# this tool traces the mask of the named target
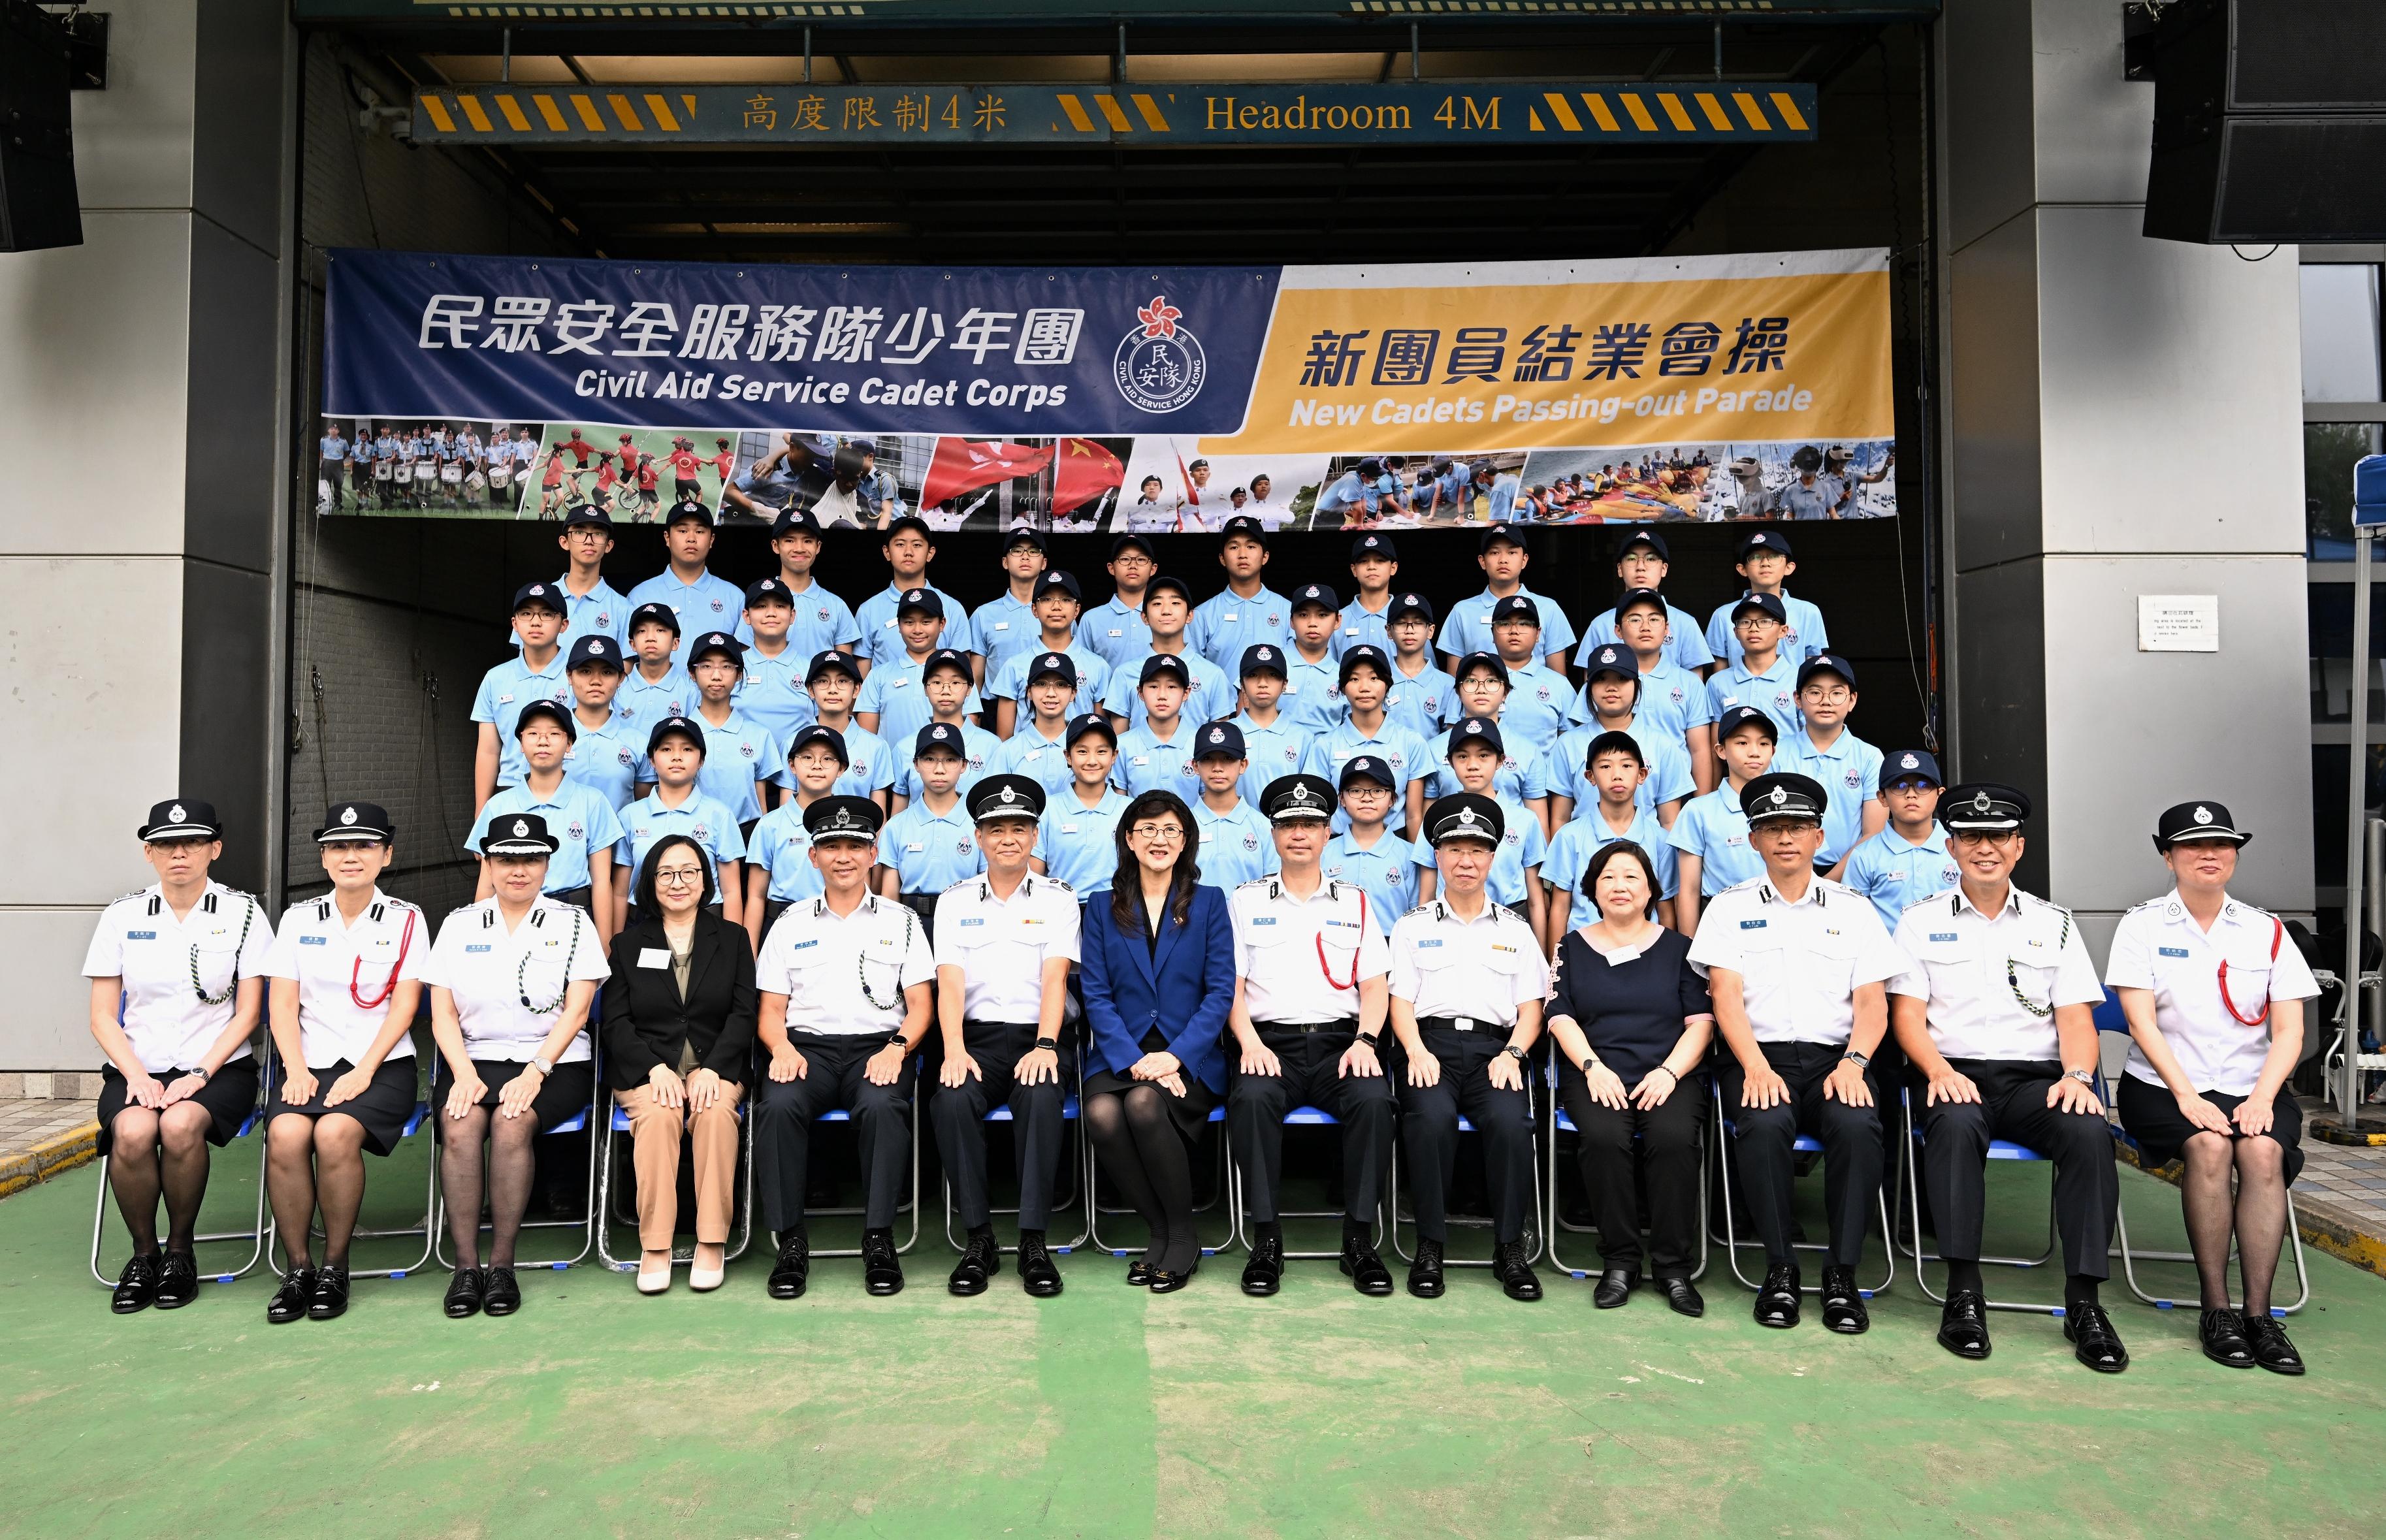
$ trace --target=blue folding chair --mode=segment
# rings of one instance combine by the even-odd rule
[[[194,1245],[252,1242],[250,1256],[235,1269],[204,1275],[228,1284],[250,1272],[268,1256],[272,1228],[265,1197],[266,1144],[262,1132],[263,1108],[270,1103],[274,1066],[270,1054],[261,1055],[258,1101],[244,1120],[234,1137],[257,1136],[258,1165],[255,1215],[251,1230],[196,1233]],[[103,1154],[96,1163],[98,1179],[95,1214],[89,1263],[94,1281],[112,1290],[118,1281],[102,1273],[100,1263],[105,1224],[110,1193],[108,1179],[110,1157]],[[125,1004],[119,997],[119,1019],[121,1022]]]
[[[1928,1298],[1943,1304],[1946,1297],[1930,1287],[1922,1262],[1944,1260],[1937,1252],[1923,1250],[1918,1176],[1919,1152],[1926,1144],[1926,1134],[1915,1118],[1910,1089],[1900,1093],[1904,1134],[1900,1154],[1910,1215],[1910,1244],[1904,1248],[1915,1262],[1915,1280]],[[2046,1264],[2057,1245],[2056,1221],[2050,1187],[2047,1245],[2036,1258],[1982,1255],[1979,1263],[2030,1270]],[[1988,1151],[1989,1161],[2053,1163],[2051,1158],[2015,1142],[1991,1138]],[[2064,1305],[1990,1299],[1983,1300],[1987,1308],[2061,1317],[2066,1313]]]
[[[1251,1240],[1245,1197],[1246,1178],[1238,1161],[1233,1158],[1229,1141],[1228,1166],[1233,1228],[1231,1243],[1249,1247]],[[1300,1106],[1287,1110],[1282,1121],[1285,1127],[1339,1127],[1338,1119],[1314,1106]],[[1346,1217],[1341,1209],[1317,1210],[1278,1209],[1279,1220],[1339,1220]],[[1338,1247],[1330,1251],[1285,1249],[1283,1255],[1287,1260],[1339,1260],[1342,1255]],[[1380,1246],[1385,1234],[1384,1212],[1380,1204],[1372,1221],[1375,1243]]]
[[[1734,1277],[1752,1292],[1762,1287],[1762,1279],[1752,1280],[1739,1264],[1738,1252],[1742,1248],[1761,1247],[1762,1242],[1738,1238],[1733,1202],[1734,1175],[1730,1158],[1730,1144],[1736,1133],[1736,1124],[1726,1115],[1721,1081],[1718,1076],[1712,1081],[1715,1131],[1714,1144],[1723,1199],[1723,1231],[1721,1236]],[[1886,1202],[1886,1185],[1877,1194],[1886,1267],[1879,1283],[1858,1290],[1867,1299],[1889,1288],[1895,1279],[1897,1243]],[[1793,1152],[1801,1154],[1823,1154],[1825,1148],[1816,1138],[1802,1133],[1793,1139]],[[1828,1252],[1824,1243],[1792,1242],[1797,1251]],[[1820,1283],[1801,1284],[1802,1294],[1820,1294]]]
[[[1396,1135],[1388,1183],[1387,1199],[1390,1238],[1395,1252],[1403,1261],[1413,1261],[1413,1255],[1401,1239],[1402,1216],[1399,1201],[1399,1178],[1402,1158],[1400,1139]],[[1531,1162],[1533,1189],[1527,1212],[1530,1217],[1529,1227],[1522,1238],[1526,1247],[1525,1259],[1528,1264],[1540,1257],[1545,1242],[1538,1232],[1543,1208],[1538,1156]],[[1446,1225],[1489,1230],[1496,1221],[1492,1217],[1445,1215]],[[1463,1258],[1444,1256],[1444,1267],[1488,1269],[1496,1265],[1496,1258]],[[1475,1126],[1462,1112],[1456,1121],[1460,1134],[1476,1132]],[[1532,1082],[1528,1076],[1526,1083],[1528,1099]],[[1413,1227],[1413,1214],[1408,1222]]]
[[[944,1179],[945,1232],[949,1247],[958,1253],[966,1249],[964,1240],[956,1233],[951,1184],[948,1172]],[[1092,1233],[1090,1204],[1086,1204],[1086,1220],[1078,1235],[1069,1242],[1050,1244],[1049,1250],[1065,1256],[1087,1242]],[[1061,1114],[1066,1124],[1078,1129],[1082,1145],[1081,1101],[1078,1094],[1065,1096]],[[1008,1102],[992,1106],[982,1121],[986,1123],[1011,1123],[1016,1121]],[[1063,1211],[1080,1203],[1076,1195],[1059,1196],[1053,1208]],[[1076,1160],[1064,1159],[1061,1169],[1075,1176],[1083,1171],[1082,1154]],[[1018,1208],[991,1207],[989,1212],[999,1215],[1016,1215]],[[1016,1245],[998,1246],[999,1253],[1017,1254]]]
[[[593,1202],[596,1219],[595,1241],[600,1266],[614,1271],[636,1271],[638,1259],[615,1257],[609,1246],[609,1231],[614,1223],[635,1223],[635,1215],[621,1216],[612,1212],[612,1176],[615,1166],[614,1140],[631,1132],[629,1114],[615,1104],[601,1133],[602,1146],[596,1157],[597,1185]],[[744,1099],[734,1109],[739,1124],[744,1190],[739,1206],[740,1222],[735,1243],[724,1250],[724,1264],[742,1257],[750,1244],[753,1228],[753,1139]],[[674,1246],[670,1263],[672,1267],[693,1266],[693,1249]]]
[[[919,1207],[922,1107],[918,1097],[921,1058],[916,1055],[906,1061],[905,1071],[913,1077],[910,1121],[912,1135],[910,1200],[898,1206],[897,1213],[910,1215],[910,1233],[896,1247],[898,1255],[909,1253],[917,1243],[921,1228]],[[858,1258],[863,1255],[861,1248],[824,1248],[814,1246],[808,1252],[812,1258]],[[866,1211],[863,1207],[849,1206],[807,1210],[807,1218],[828,1216],[862,1217]],[[845,1108],[829,1110],[814,1120],[815,1123],[850,1123],[852,1115]]]
[[[1088,1234],[1093,1246],[1124,1259],[1133,1248],[1114,1246],[1099,1235],[1099,1220],[1101,1214],[1125,1215],[1136,1211],[1130,1208],[1106,1208],[1099,1204],[1095,1183],[1097,1179],[1097,1161],[1090,1139],[1086,1139],[1084,1165],[1088,1219]],[[1218,1193],[1209,1202],[1196,1207],[1195,1213],[1206,1213],[1217,1207],[1221,1196],[1229,1195],[1232,1185],[1232,1165],[1222,1129],[1218,1142],[1220,1146],[1220,1171],[1216,1184]],[[1216,1246],[1203,1246],[1200,1253],[1205,1258],[1223,1254],[1233,1249],[1238,1241],[1238,1226],[1230,1215],[1227,1236]],[[1224,1114],[1223,1104],[1212,1108],[1205,1121],[1211,1124],[1223,1125]]]
[[[2140,1300],[2160,1310],[2181,1308],[2182,1300],[2148,1293],[2135,1276],[2134,1262],[2138,1258],[2193,1264],[2196,1258],[2191,1251],[2132,1250],[2128,1235],[2124,1202],[2116,1204],[2116,1255],[2122,1259],[2126,1284]],[[2291,1304],[2271,1306],[2271,1316],[2279,1319],[2301,1311],[2310,1299],[2310,1280],[2292,1187],[2287,1189],[2286,1237],[2291,1245],[2299,1288],[2298,1296]],[[2130,1033],[2116,994],[2108,986],[2103,1001],[2092,1012],[2099,1033],[2114,1033],[2127,1039]],[[2141,1147],[2117,1122],[2117,1110],[2100,1069],[2097,1090],[2114,1121],[2110,1129],[2116,1141],[2138,1157],[2141,1169],[2148,1170]],[[2235,1243],[2232,1232],[2231,1262],[2235,1259]],[[2200,1300],[2187,1303],[2193,1308]]]
[[[1553,1058],[1544,1069],[1544,1084],[1549,1093],[1547,1166],[1548,1170],[1547,1254],[1551,1264],[1580,1281],[1603,1269],[1576,1268],[1559,1256],[1560,1233],[1591,1233],[1597,1225],[1574,1225],[1564,1221],[1560,1214],[1558,1134],[1580,1133],[1557,1096],[1557,1070]],[[1689,1276],[1693,1282],[1702,1277],[1708,1267],[1710,1258],[1708,1188],[1712,1154],[1702,1140],[1700,1187],[1700,1258],[1697,1268]]]

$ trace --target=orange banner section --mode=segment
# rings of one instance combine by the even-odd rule
[[[1204,454],[1449,452],[1724,441],[1877,439],[1892,435],[1890,282],[1885,268],[1846,272],[1464,286],[1297,287],[1290,269],[1277,302],[1241,433],[1201,441]]]

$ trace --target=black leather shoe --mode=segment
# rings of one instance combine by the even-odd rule
[[[2082,1303],[2066,1310],[2064,1326],[2065,1336],[2075,1344],[2075,1356],[2081,1364],[2101,1373],[2120,1373],[2129,1366],[2129,1355],[2101,1304]]]
[[[1795,1263],[1779,1263],[1769,1267],[1757,1294],[1752,1315],[1758,1324],[1777,1329],[1795,1328],[1801,1316],[1800,1272]]]
[[[443,1308],[449,1319],[463,1319],[481,1313],[484,1298],[484,1282],[483,1271],[476,1267],[459,1267],[456,1271],[446,1292]]]
[[[1173,1271],[1155,1268],[1150,1271],[1148,1287],[1153,1295],[1176,1292],[1186,1287],[1198,1271],[1199,1261],[1198,1257],[1193,1263],[1181,1271]]]
[[[1363,1236],[1345,1240],[1339,1265],[1342,1271],[1350,1278],[1357,1292],[1372,1297],[1387,1297],[1394,1292],[1392,1277],[1371,1239]]]
[[[790,1300],[804,1295],[808,1283],[810,1258],[807,1235],[799,1231],[783,1237],[777,1259],[767,1282],[767,1293],[772,1299]]]
[[[136,1255],[128,1261],[111,1296],[111,1310],[118,1314],[130,1314],[149,1308],[155,1301],[161,1263],[159,1256],[152,1255]]]
[[[1825,1267],[1822,1276],[1822,1316],[1826,1328],[1842,1334],[1861,1334],[1869,1329],[1868,1311],[1855,1281],[1853,1269],[1847,1267]]]
[[[966,1242],[963,1253],[948,1277],[948,1292],[958,1296],[972,1296],[986,1293],[990,1275],[999,1271],[999,1254],[998,1242],[989,1234],[973,1235]]]
[[[2251,1344],[2245,1334],[2245,1320],[2234,1308],[2207,1308],[2201,1311],[2199,1333],[2204,1356],[2216,1362],[2233,1368],[2254,1367],[2255,1362]]]
[[[161,1309],[179,1308],[191,1303],[198,1291],[198,1276],[195,1258],[190,1252],[169,1250],[163,1254],[155,1296],[155,1305]]]
[[[2299,1377],[2305,1372],[2305,1366],[2288,1336],[2281,1322],[2266,1312],[2258,1315],[2247,1311],[2243,1316],[2243,1333],[2258,1366],[2276,1373]]]
[[[1602,1271],[1595,1287],[1593,1301],[1595,1308],[1601,1309],[1614,1309],[1626,1305],[1639,1279],[1634,1269],[1612,1268]]]
[[[285,1275],[268,1307],[267,1317],[270,1323],[282,1324],[293,1322],[306,1316],[315,1290],[316,1275],[312,1267],[300,1266]]]
[[[864,1232],[862,1246],[865,1290],[873,1296],[890,1296],[900,1292],[904,1285],[904,1278],[890,1231],[873,1230]]]
[[[1063,1288],[1063,1282],[1042,1233],[1023,1231],[1019,1247],[1018,1270],[1023,1291],[1032,1297],[1048,1298],[1060,1295]]]
[[[1983,1296],[1976,1290],[1952,1289],[1942,1307],[1942,1319],[1936,1337],[1940,1346],[1959,1358],[1974,1360],[1987,1359],[1992,1350],[1986,1322],[1986,1308]]]
[[[1147,1255],[1131,1261],[1125,1275],[1125,1282],[1131,1286],[1144,1287],[1149,1284],[1154,1271]]]
[[[1666,1296],[1669,1308],[1678,1314],[1694,1319],[1703,1316],[1704,1303],[1702,1296],[1689,1278],[1658,1278],[1656,1285]]]
[[[1522,1240],[1497,1245],[1493,1271],[1508,1298],[1525,1302],[1538,1301],[1543,1296],[1542,1286],[1529,1261],[1526,1245]]]
[[[1443,1296],[1445,1288],[1442,1243],[1421,1238],[1408,1272],[1406,1286],[1412,1296],[1422,1298],[1438,1298]]]
[[[350,1285],[348,1269],[345,1263],[327,1263],[316,1272],[314,1291],[307,1310],[309,1320],[328,1321],[344,1314],[349,1304]]]
[[[521,1298],[514,1269],[510,1267],[491,1266],[484,1271],[483,1311],[490,1317],[510,1316],[521,1308]]]
[[[1249,1296],[1268,1296],[1275,1295],[1279,1290],[1284,1263],[1281,1236],[1270,1232],[1256,1237],[1240,1280],[1241,1290]]]

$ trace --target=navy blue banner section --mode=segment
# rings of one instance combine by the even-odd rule
[[[340,250],[331,257],[325,344],[325,411],[338,416],[599,421],[633,427],[702,424],[763,430],[797,422],[830,433],[886,431],[993,438],[1063,432],[1084,435],[1232,434],[1241,428],[1282,272],[1278,268],[1087,269],[745,266],[484,257]]]

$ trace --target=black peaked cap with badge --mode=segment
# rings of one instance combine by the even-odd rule
[[[1304,772],[1276,777],[1266,785],[1261,795],[1261,811],[1273,823],[1311,820],[1330,821],[1337,806],[1337,795],[1333,784],[1323,777]]]
[[[502,815],[493,820],[481,844],[482,855],[488,857],[549,857],[559,848],[559,841],[549,833],[545,819],[537,814],[521,813],[509,816]]]
[[[958,757],[965,757],[962,738],[955,726],[949,723],[933,722],[919,729],[914,738],[913,758],[923,757],[933,751],[948,753]]]
[[[1940,822],[1951,833],[1990,833],[2016,830],[2031,815],[2031,804],[2026,794],[2007,784],[1982,782],[1963,783],[1944,790],[1936,812]]]
[[[1435,846],[1452,840],[1466,839],[1497,846],[1505,834],[1504,815],[1496,800],[1476,793],[1462,792],[1438,797],[1425,810],[1422,826],[1428,844]]]
[[[979,824],[1008,819],[1039,820],[1047,805],[1047,796],[1040,783],[1032,777],[1012,773],[987,776],[973,785],[968,797],[968,809],[973,821]]]
[[[314,837],[318,844],[349,843],[384,843],[394,838],[396,828],[386,812],[380,805],[359,801],[345,801],[333,804],[328,808],[325,824],[315,832]]]
[[[220,839],[223,833],[212,803],[195,799],[171,799],[153,806],[147,820],[138,831],[138,837],[145,842],[173,839]]]
[[[1751,779],[1740,795],[1741,811],[1751,823],[1790,819],[1821,821],[1827,805],[1827,793],[1817,780],[1794,772],[1771,772]]]
[[[2158,851],[2166,852],[2175,844],[2198,841],[2220,841],[2242,846],[2252,839],[2251,832],[2238,828],[2227,806],[2216,800],[2179,804],[2162,812],[2154,839]]]
[[[846,839],[875,842],[884,822],[884,815],[875,800],[855,795],[832,795],[819,799],[804,810],[802,821],[808,835],[817,844],[824,840]]]

